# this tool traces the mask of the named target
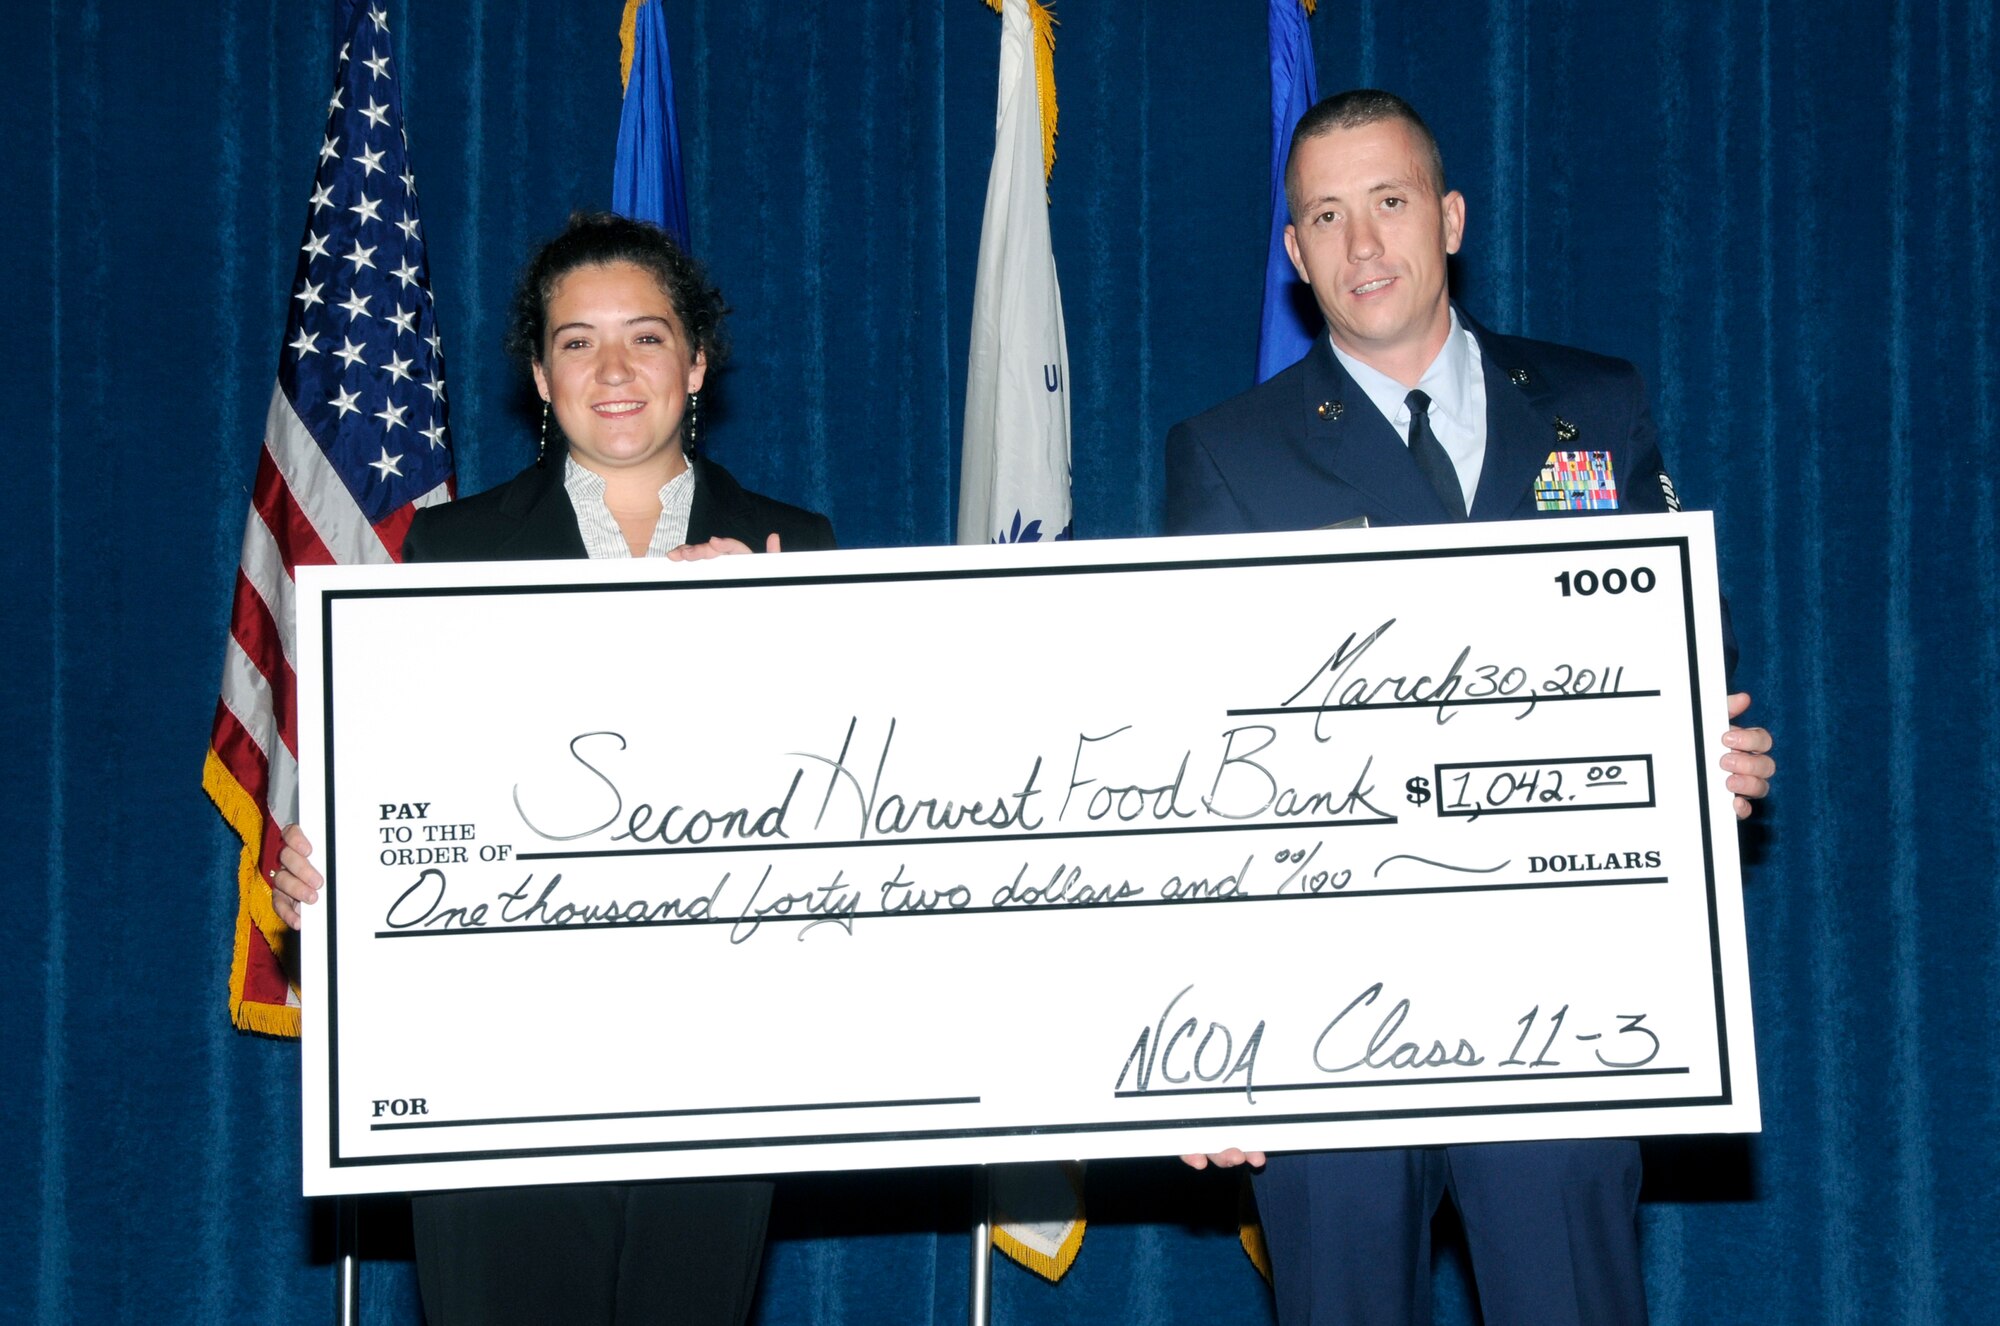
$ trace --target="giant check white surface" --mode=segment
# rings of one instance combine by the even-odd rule
[[[865,1166],[1756,1129],[1757,1109],[1734,822],[1716,763],[1726,722],[1711,525],[1687,515],[1221,538],[783,555],[696,563],[557,563],[301,569],[299,580],[302,812],[330,885],[305,927],[305,1184],[314,1193]]]

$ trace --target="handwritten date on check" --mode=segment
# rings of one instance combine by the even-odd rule
[[[1726,720],[1711,523],[1688,514],[1263,536],[789,555],[690,563],[558,563],[309,569],[299,581],[302,815],[330,883],[305,932],[305,1190],[326,1193],[835,1168],[1756,1129],[1758,1112],[1734,822],[1716,764]]]

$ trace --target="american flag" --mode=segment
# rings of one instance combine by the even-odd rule
[[[399,561],[404,534],[417,507],[450,499],[453,480],[442,357],[385,9],[362,0],[342,0],[334,89],[288,306],[286,331],[247,520],[204,787],[242,842],[230,999],[231,1018],[240,1029],[297,1036],[299,1025],[291,936],[272,909],[267,872],[276,866],[279,827],[298,818],[292,573],[298,565]]]

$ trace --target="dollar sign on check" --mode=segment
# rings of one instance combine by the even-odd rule
[[[1411,777],[1406,783],[1407,800],[1412,804],[1420,806],[1426,804],[1431,797],[1428,781],[1425,777]]]

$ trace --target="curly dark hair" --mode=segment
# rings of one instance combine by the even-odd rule
[[[728,356],[728,346],[722,323],[728,310],[702,264],[659,226],[610,213],[573,211],[563,231],[544,244],[525,265],[515,291],[504,345],[526,365],[541,362],[547,328],[547,306],[558,282],[580,267],[630,263],[652,274],[673,305],[693,349],[704,353],[711,372]]]

